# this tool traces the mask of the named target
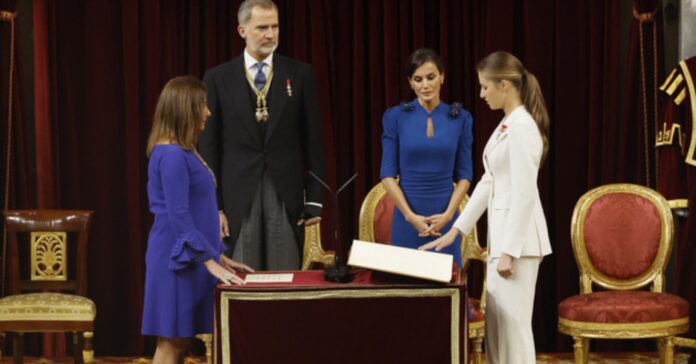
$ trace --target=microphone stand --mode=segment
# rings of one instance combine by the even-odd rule
[[[330,267],[326,267],[324,271],[324,277],[326,281],[342,283],[347,283],[353,281],[353,274],[350,273],[350,269],[346,264],[346,260],[343,256],[344,250],[343,237],[340,233],[339,206],[338,196],[350,183],[354,181],[358,174],[356,173],[349,179],[334,193],[332,189],[320,178],[310,171],[309,174],[328,190],[331,194],[334,205],[333,212],[334,222],[334,245],[336,249],[334,260],[334,265]]]

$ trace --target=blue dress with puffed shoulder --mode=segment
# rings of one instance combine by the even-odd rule
[[[191,337],[200,333],[212,333],[213,319],[214,291],[217,279],[208,272],[202,262],[212,258],[218,261],[225,247],[219,237],[219,221],[214,182],[211,173],[196,156],[193,151],[186,150],[177,145],[156,145],[149,159],[147,191],[150,209],[154,216],[154,222],[149,235],[146,256],[146,269],[142,334],[171,338],[178,337]]]
[[[471,150],[472,140],[472,118],[470,113],[457,104],[450,106],[441,102],[431,113],[434,133],[432,137],[427,137],[427,125],[428,113],[415,99],[413,101],[390,108],[384,113],[383,120],[381,178],[390,177],[399,177],[399,183],[408,204],[414,213],[424,216],[428,216],[445,212],[453,192],[453,183],[463,179],[471,181],[473,174]],[[391,241],[393,245],[416,248],[435,239],[432,237],[420,238],[418,233],[399,210],[395,207],[391,230]],[[461,268],[461,240],[458,236],[455,243],[441,251],[453,255],[456,262]],[[458,215],[457,212],[450,221],[440,232],[444,234],[451,228]]]

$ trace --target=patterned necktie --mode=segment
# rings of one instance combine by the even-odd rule
[[[256,64],[257,68],[257,72],[254,78],[254,83],[257,89],[260,91],[263,89],[266,83],[266,76],[263,72],[263,66],[266,64],[263,62],[259,62],[257,63]]]

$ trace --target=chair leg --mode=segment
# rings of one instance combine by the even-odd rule
[[[658,355],[659,359],[659,363],[663,363],[664,361],[665,349],[665,345],[664,338],[658,338],[657,341]]]
[[[81,332],[74,332],[72,333],[73,343],[73,350],[74,362],[77,364],[84,364],[82,354],[82,348],[83,344],[82,339]]]
[[[483,339],[482,337],[478,337],[473,339],[473,360],[474,364],[483,364],[483,352],[482,348],[483,344]]]
[[[23,333],[18,332],[14,334],[13,339],[13,350],[14,364],[22,364],[23,358]]]
[[[674,361],[674,345],[672,337],[665,337],[663,338],[658,338],[658,342],[659,360],[661,364],[672,364]]]
[[[585,338],[577,337],[573,337],[574,343],[573,347],[574,349],[574,356],[576,364],[588,364],[589,358],[589,339]]]
[[[213,335],[211,334],[197,334],[199,335],[194,336],[204,342],[206,354],[206,363],[208,364],[212,364],[212,343]]]
[[[93,338],[93,332],[89,331],[82,332],[83,339],[82,356],[84,363],[94,363],[94,354],[92,338]]]

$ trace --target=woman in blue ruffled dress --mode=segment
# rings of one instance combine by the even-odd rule
[[[443,65],[438,55],[430,49],[419,49],[409,56],[407,68],[407,77],[410,85],[416,95],[416,99],[391,108],[384,113],[382,143],[383,151],[380,176],[387,192],[394,202],[395,206],[391,229],[391,241],[393,245],[416,248],[449,231],[458,214],[458,207],[468,191],[473,174],[471,153],[472,135],[472,116],[459,103],[448,105],[440,100],[440,90],[445,78]],[[457,242],[442,251],[452,255],[457,263],[461,266],[460,238]]]
[[[196,78],[188,76],[173,78],[165,86],[158,101],[147,148],[149,158],[147,191],[150,209],[154,216],[154,222],[149,235],[146,256],[146,272],[142,334],[159,337],[153,363],[177,363],[181,354],[193,336],[200,333],[212,333],[214,297],[214,287],[219,281],[225,284],[243,284],[234,271],[252,271],[248,266],[233,261],[222,254],[226,249],[221,240],[219,227],[215,177],[195,149],[198,137],[210,113],[207,107],[205,86]]]

